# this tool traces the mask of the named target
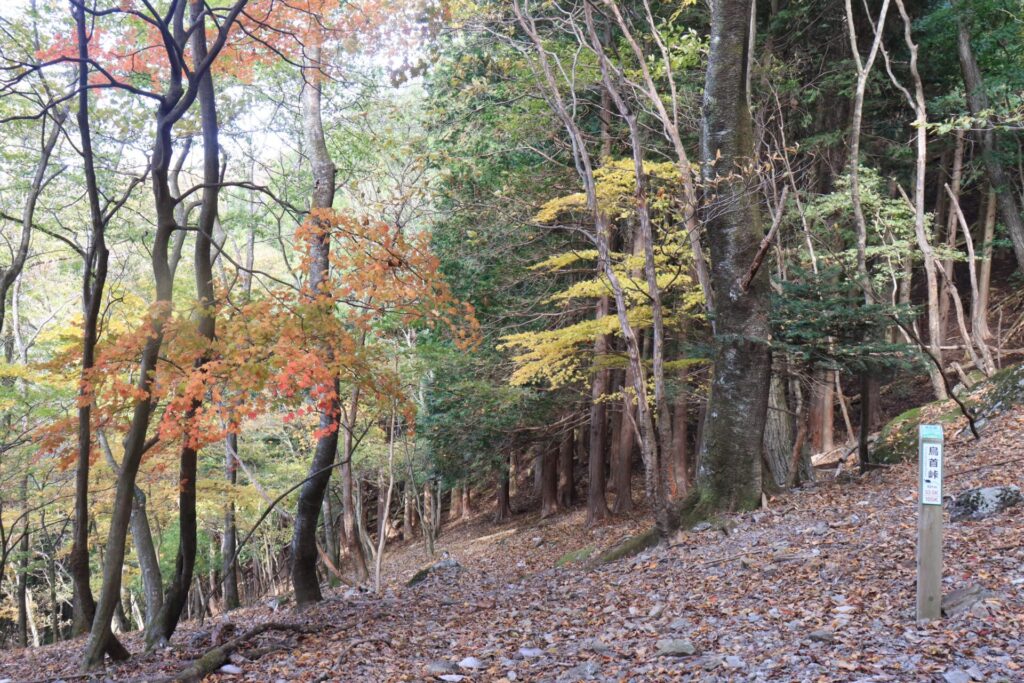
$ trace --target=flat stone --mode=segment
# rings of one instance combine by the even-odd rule
[[[661,616],[664,611],[666,607],[664,603],[656,603],[650,610],[648,614],[648,618],[655,619]]]
[[[1019,487],[1015,486],[996,486],[971,489],[958,494],[950,505],[950,521],[958,521],[963,519],[980,520],[990,517],[1008,508],[1024,503],[1024,498]]]
[[[541,648],[524,647],[519,648],[519,654],[524,657],[529,658],[533,658],[542,656],[545,652]]]
[[[943,615],[947,617],[954,617],[971,611],[984,600],[994,595],[979,584],[971,584],[967,586],[953,591],[942,598],[941,609]],[[980,616],[986,616],[987,611]]]
[[[833,643],[835,640],[835,635],[831,630],[825,629],[820,629],[811,632],[808,636],[809,639],[813,641],[827,643]]]
[[[563,672],[558,678],[559,683],[574,683],[577,681],[586,681],[595,679],[600,674],[600,665],[592,661],[585,661]]]
[[[725,657],[724,662],[726,666],[732,669],[741,669],[746,667],[746,663],[741,657],[734,655],[729,655]]]
[[[479,659],[475,657],[471,656],[463,659],[459,661],[458,666],[465,669],[476,669],[483,668],[484,666],[483,662]]]
[[[589,651],[601,654],[609,652],[612,650],[610,645],[596,638],[588,638],[581,642],[580,648]]]
[[[427,664],[424,670],[427,675],[434,676],[451,673],[456,673],[458,670],[458,666],[453,662],[442,660],[437,660]]]
[[[943,681],[946,683],[971,683],[972,680],[970,675],[965,671],[958,669],[953,669],[947,671],[942,674]]]
[[[697,651],[692,642],[682,639],[662,639],[657,641],[656,646],[659,654],[670,656],[687,656],[694,655]]]

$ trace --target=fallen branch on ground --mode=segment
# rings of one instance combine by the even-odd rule
[[[177,674],[169,678],[163,679],[163,683],[198,683],[206,676],[214,672],[228,662],[230,655],[242,645],[262,633],[273,630],[303,633],[309,633],[314,631],[302,625],[277,622],[267,622],[253,628],[220,646],[210,649],[202,656]]]

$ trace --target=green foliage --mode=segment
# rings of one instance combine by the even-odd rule
[[[791,272],[791,280],[779,283],[782,292],[773,298],[772,321],[773,347],[813,366],[858,373],[865,371],[876,372],[887,369],[918,367],[919,357],[915,346],[890,340],[890,333],[897,322],[910,326],[915,311],[911,308],[884,304],[865,304],[863,295],[840,277],[840,271],[834,268],[815,274],[805,271]]]

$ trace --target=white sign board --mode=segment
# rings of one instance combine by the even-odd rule
[[[923,454],[924,459],[921,469],[921,503],[927,505],[942,505],[942,467],[943,451],[942,443],[924,443]]]

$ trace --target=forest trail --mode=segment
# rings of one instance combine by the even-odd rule
[[[437,545],[461,566],[434,571],[416,586],[404,585],[424,560],[421,544],[399,546],[385,562],[392,572],[381,596],[341,588],[312,610],[253,608],[231,613],[240,631],[266,619],[301,624],[309,633],[270,632],[241,648],[233,660],[240,673],[207,677],[219,681],[578,681],[716,680],[787,681],[1011,681],[1024,679],[1024,518],[1019,507],[982,521],[946,523],[944,594],[974,585],[984,588],[983,599],[964,613],[921,628],[913,624],[916,465],[910,463],[874,471],[863,478],[825,476],[814,486],[771,501],[769,509],[731,518],[729,537],[718,528],[681,533],[675,542],[602,567],[554,566],[568,552],[590,547],[603,548],[642,528],[641,518],[583,530],[580,510],[541,521],[533,513],[496,527],[479,511],[476,520],[446,528]],[[947,495],[981,485],[1020,484],[1018,455],[1024,447],[1024,410],[1013,409],[994,419],[978,443],[961,434],[948,441]],[[209,648],[216,622],[183,624],[172,651],[140,658],[108,670],[99,680],[156,680],[175,672]],[[50,680],[75,672],[81,640],[35,650],[4,652],[0,668],[11,680],[36,680],[44,670]],[[140,643],[129,636],[128,647],[138,652]]]

